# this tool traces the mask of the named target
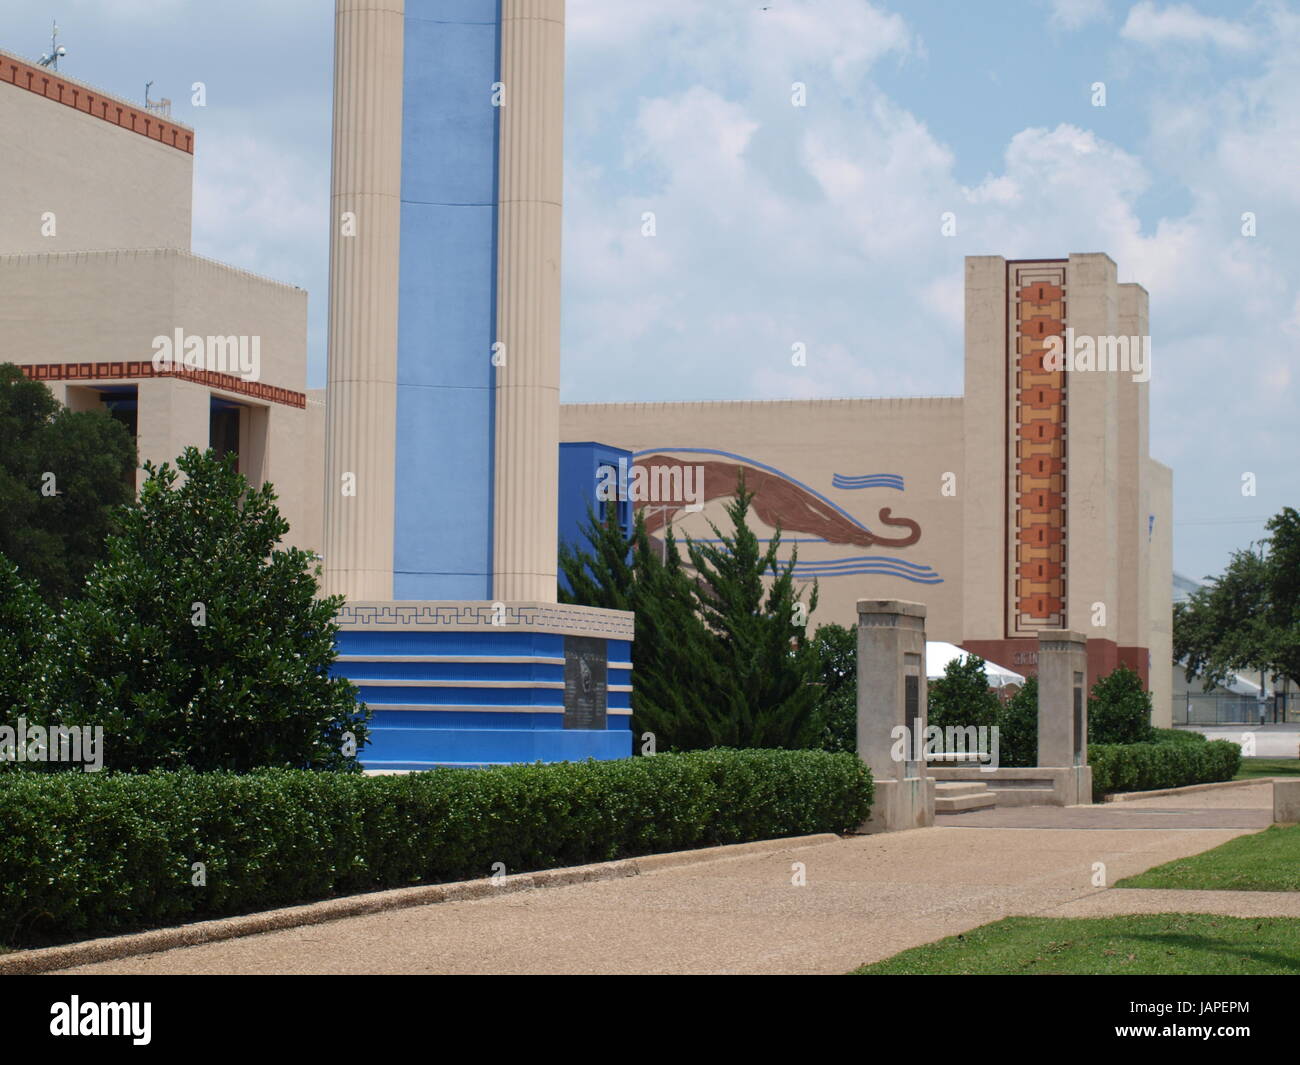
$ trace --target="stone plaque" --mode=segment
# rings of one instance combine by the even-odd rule
[[[919,749],[924,750],[923,742],[918,738],[920,715],[919,690],[919,676],[909,674],[904,677],[904,694],[905,724],[907,728],[907,744],[905,776],[909,777],[916,776],[918,763],[915,758],[915,752]]]
[[[564,709],[564,729],[605,729],[607,713],[607,645],[604,639],[582,636],[565,635],[564,640]]]
[[[1084,761],[1084,747],[1086,738],[1084,734],[1083,713],[1083,688],[1077,682],[1073,689],[1073,747],[1074,765],[1081,765]]]

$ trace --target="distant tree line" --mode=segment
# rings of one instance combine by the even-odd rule
[[[1187,680],[1200,677],[1206,689],[1225,683],[1233,672],[1264,673],[1300,686],[1300,514],[1289,506],[1266,522],[1267,537],[1248,549],[1234,551],[1224,572],[1193,592],[1185,602],[1175,604],[1173,618],[1173,652],[1176,660],[1184,663]]]

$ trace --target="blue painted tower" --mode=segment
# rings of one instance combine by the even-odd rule
[[[372,745],[361,754],[368,768],[401,768],[630,755],[631,614],[556,604],[564,0],[337,0],[324,570],[327,591],[344,594],[337,671],[355,681],[374,712]]]

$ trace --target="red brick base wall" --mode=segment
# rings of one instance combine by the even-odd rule
[[[1114,641],[1102,639],[1087,639],[1088,683],[1090,688],[1099,678],[1109,674],[1122,662],[1138,673],[1144,685],[1149,687],[1148,652],[1144,647],[1118,647]],[[964,649],[997,664],[1027,676],[1037,674],[1037,640],[1032,638],[1012,638],[996,640],[965,640],[959,645]]]

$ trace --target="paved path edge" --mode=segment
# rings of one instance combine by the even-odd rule
[[[1103,802],[1107,803],[1131,801],[1148,798],[1179,795],[1203,791],[1262,784],[1272,784],[1276,778],[1260,777],[1241,780],[1215,782],[1165,789],[1119,793],[1114,793],[1104,796]]]
[[[371,892],[308,904],[124,935],[0,955],[0,975],[35,974],[82,965],[327,922],[349,917],[443,902],[472,900],[498,894],[641,875],[662,869],[826,844],[844,838],[831,832],[649,855],[600,863],[510,875],[497,882],[490,878]]]

